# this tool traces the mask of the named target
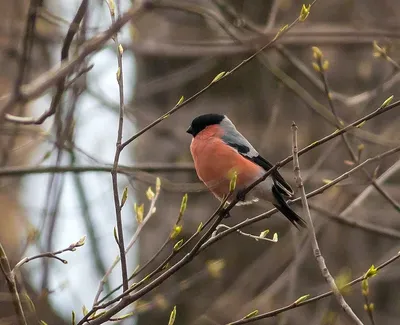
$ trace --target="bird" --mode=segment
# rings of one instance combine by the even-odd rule
[[[239,132],[231,121],[226,115],[211,113],[201,115],[194,118],[186,132],[192,135],[190,149],[196,172],[199,178],[215,196],[221,201],[229,194],[232,175],[236,174],[236,185],[231,198],[235,195],[240,201],[237,205],[250,204],[260,199],[270,202],[298,229],[307,227],[305,221],[288,206],[286,199],[294,197],[294,191],[277,170],[275,170],[264,180],[243,197],[243,191],[254,182],[265,174],[273,165],[259,154],[246,138]]]

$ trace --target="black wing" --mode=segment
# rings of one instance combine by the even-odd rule
[[[280,193],[285,196],[292,197],[294,193],[293,189],[291,187],[285,180],[279,172],[280,171],[276,170],[272,172],[272,177],[277,188]],[[267,171],[273,167],[273,165],[268,161],[266,159],[259,155],[255,157],[251,157],[251,158],[244,155],[243,156],[249,159],[260,166],[265,170]]]

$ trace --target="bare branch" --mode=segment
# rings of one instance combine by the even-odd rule
[[[116,46],[118,66],[116,75],[119,91],[119,118],[115,153],[113,167],[111,171],[113,192],[118,236],[118,244],[120,253],[122,277],[123,291],[128,291],[128,282],[127,267],[123,231],[122,216],[121,212],[123,204],[120,204],[118,181],[118,174],[117,172],[120,156],[123,149],[122,140],[125,106],[124,99],[123,66],[122,64],[123,48],[119,41],[117,33],[113,36]],[[115,6],[114,1],[112,1],[113,5],[108,2],[111,16],[112,24],[116,25],[115,12]],[[117,9],[119,14],[120,7],[117,4]]]
[[[91,54],[97,51],[117,32],[134,17],[142,12],[143,8],[143,1],[135,1],[131,8],[119,18],[104,32],[95,36],[89,40],[81,47],[81,51],[77,56],[66,62],[62,62],[60,67],[55,67],[40,76],[32,82],[20,88],[20,95],[17,101],[11,94],[6,95],[0,98],[0,101],[5,102],[0,108],[0,120],[4,118],[6,114],[10,111],[15,104],[20,103],[25,103],[38,97],[50,88],[61,79],[68,75],[71,71]]]
[[[343,296],[340,292],[336,284],[334,279],[330,273],[327,267],[323,256],[320,250],[317,239],[312,219],[307,200],[306,193],[304,188],[299,165],[298,151],[297,138],[297,127],[294,121],[292,125],[293,139],[293,158],[294,170],[297,187],[299,188],[303,207],[303,212],[307,217],[309,234],[311,238],[311,243],[313,248],[313,252],[316,260],[323,276],[331,288],[338,302],[347,315],[352,319],[354,323],[359,325],[363,325],[362,321],[358,318],[349,305],[348,305]]]
[[[23,265],[33,260],[41,258],[52,258],[56,259],[60,261],[64,264],[65,264],[69,263],[67,261],[57,256],[58,255],[68,251],[72,252],[76,250],[76,248],[83,246],[85,243],[86,236],[84,236],[78,241],[68,246],[67,248],[59,250],[54,252],[50,252],[38,254],[30,257],[26,257],[22,259],[16,264],[12,270],[12,273],[14,273]]]

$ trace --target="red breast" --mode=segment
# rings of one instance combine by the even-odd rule
[[[198,176],[214,194],[220,199],[229,192],[229,183],[234,171],[236,171],[238,175],[236,187],[239,190],[251,184],[265,172],[261,167],[240,155],[236,150],[223,142],[220,137],[223,135],[223,130],[217,125],[212,125],[207,127],[193,138],[190,147],[196,169]]]

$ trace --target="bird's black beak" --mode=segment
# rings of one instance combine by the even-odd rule
[[[188,133],[193,135],[193,131],[192,126],[188,126],[190,127],[185,131]]]

